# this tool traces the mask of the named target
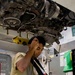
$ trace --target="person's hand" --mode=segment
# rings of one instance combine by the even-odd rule
[[[30,50],[34,50],[33,51],[37,50],[38,46],[39,48],[39,43],[37,38],[34,38],[31,44],[30,45]]]

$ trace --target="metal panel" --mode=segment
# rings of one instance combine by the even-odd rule
[[[56,57],[55,57],[51,59],[52,61],[50,63],[50,72],[52,72],[52,74],[50,75],[66,75],[63,71],[63,67],[60,67],[60,56]]]
[[[0,54],[0,65],[1,71],[0,69],[1,75],[10,75],[11,65],[11,57],[9,55],[5,54]]]

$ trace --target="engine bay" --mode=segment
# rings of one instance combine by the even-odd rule
[[[40,35],[46,38],[47,43],[51,44],[50,45],[54,42],[56,42],[58,44],[60,43],[59,40],[60,37],[62,37],[61,33],[62,31],[67,29],[67,27],[73,27],[71,26],[75,25],[75,13],[72,11],[57,3],[51,0],[0,0],[0,26],[4,27],[7,30],[14,30],[18,32],[23,32],[27,31],[31,32],[35,35]],[[66,29],[63,28],[66,27]]]

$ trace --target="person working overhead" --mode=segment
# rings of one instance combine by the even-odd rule
[[[38,75],[47,75],[44,70],[43,67],[42,67],[37,59],[37,58],[41,53],[43,50],[46,43],[45,39],[41,36],[35,36],[31,38],[28,43],[28,48],[29,46],[27,53],[19,52],[16,54],[12,62],[11,74],[9,75],[34,75],[33,67],[35,67],[35,68],[38,73]]]

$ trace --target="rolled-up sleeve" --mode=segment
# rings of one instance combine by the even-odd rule
[[[13,65],[16,69],[16,63],[23,58],[26,54],[24,53],[19,53],[21,52],[17,53],[15,57],[14,56],[14,61]]]

